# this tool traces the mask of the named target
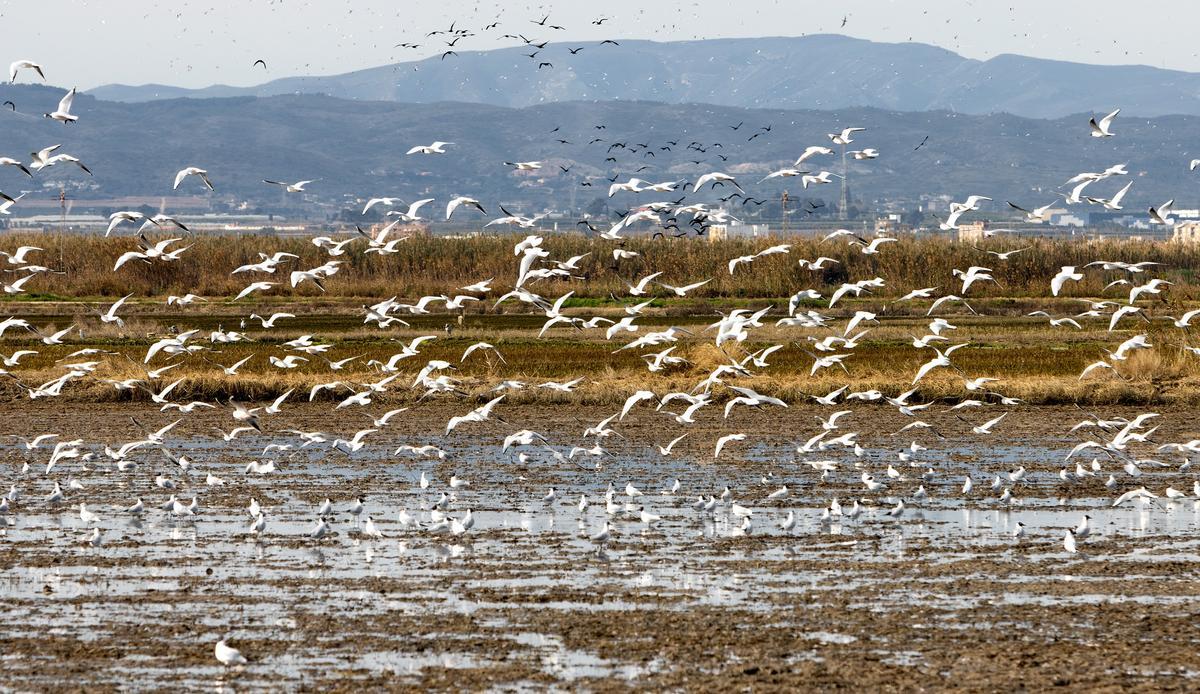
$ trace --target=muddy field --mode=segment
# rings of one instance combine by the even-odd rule
[[[801,456],[794,447],[819,429],[813,407],[745,414],[737,422],[749,439],[714,463],[712,440],[729,429],[716,417],[695,424],[669,459],[650,448],[680,433],[647,415],[629,419],[604,443],[608,453],[561,461],[541,447],[523,447],[526,459],[499,450],[505,434],[534,424],[561,453],[612,409],[524,405],[499,413],[506,423],[471,424],[442,437],[446,419],[469,406],[438,401],[384,429],[372,449],[348,455],[320,446],[261,455],[268,443],[295,443],[286,428],[345,435],[371,422],[364,414],[330,417],[328,405],[298,405],[268,420],[264,431],[224,443],[212,427],[231,428],[227,409],[192,414],[169,436],[193,463],[185,472],[151,449],[132,455],[133,469],[120,472],[99,450],[139,435],[129,416],[155,428],[172,420],[145,405],[70,406],[21,401],[4,403],[4,429],[18,434],[75,431],[95,458],[59,462],[54,478],[79,482],[59,504],[47,503],[46,452],[4,441],[2,483],[19,489],[0,542],[5,688],[10,690],[211,688],[360,691],[364,688],[453,690],[846,689],[884,691],[926,689],[1195,689],[1200,633],[1200,506],[1195,498],[1111,507],[1114,495],[1137,486],[1191,490],[1194,476],[1175,453],[1134,479],[1106,459],[1097,475],[1068,485],[1059,478],[1063,457],[1088,434],[1066,432],[1086,415],[1073,408],[1030,408],[1010,414],[1003,434],[986,447],[922,433],[888,436],[906,422],[891,408],[862,406],[843,430],[863,432],[864,458],[839,450]],[[405,514],[424,527],[443,492],[452,518],[472,510],[476,525],[463,535],[439,534],[400,523]],[[1164,411],[1156,440],[1194,439],[1192,415]],[[212,657],[213,644],[224,636],[251,660],[245,668],[223,669]],[[1095,528],[1074,556],[1064,552],[1061,536],[1087,512]],[[1022,465],[1029,471],[1003,503],[990,480]],[[332,536],[310,539],[319,503],[333,500]],[[869,494],[858,479],[864,469],[880,478],[889,463],[904,476]],[[860,516],[822,518],[832,498],[861,501]],[[198,503],[193,517],[178,517],[158,508],[173,494]],[[706,513],[691,508],[698,495],[720,495],[727,486],[733,498]],[[445,459],[390,452],[398,446],[440,445]],[[250,499],[265,507],[266,529],[260,538],[250,532]],[[275,473],[245,473],[248,461],[277,460]],[[914,439],[929,448],[902,465],[897,457]],[[752,510],[749,530],[731,513],[733,501]],[[607,519],[613,528],[607,545],[590,540]],[[79,500],[100,516],[98,524],[80,521]],[[837,463],[824,477],[806,462],[819,459]],[[123,510],[139,497],[147,508],[140,518]],[[778,525],[790,510],[798,521],[789,533]],[[908,507],[896,518],[885,513],[903,497]],[[348,512],[358,495],[365,497],[363,516]],[[383,538],[362,533],[367,515]],[[974,492],[961,494],[965,475],[975,479]],[[929,421],[951,422],[954,415],[939,410]],[[102,528],[98,546],[92,546],[90,524]],[[1017,522],[1027,526],[1024,539],[1011,538]],[[156,486],[158,475],[170,478],[176,490]],[[615,487],[613,508],[606,509],[604,491]],[[1120,480],[1115,491],[1102,483],[1110,473]],[[641,522],[642,507],[662,520]],[[627,482],[645,494],[627,499]],[[1137,413],[1109,407],[1106,417]],[[789,495],[767,499],[784,484]],[[469,483],[450,489],[451,475]]]

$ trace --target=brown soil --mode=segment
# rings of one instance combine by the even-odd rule
[[[861,521],[834,535],[811,523],[791,536],[704,537],[697,532],[642,532],[639,523],[619,523],[610,547],[597,553],[577,527],[573,507],[584,479],[594,504],[604,484],[632,479],[651,489],[675,474],[612,460],[593,473],[537,461],[522,464],[493,455],[493,439],[533,421],[555,441],[576,440],[581,429],[611,413],[607,409],[530,406],[502,413],[510,425],[464,430],[446,461],[326,459],[326,470],[353,470],[357,476],[324,475],[296,465],[266,479],[248,478],[238,469],[256,453],[245,449],[195,451],[196,468],[226,477],[227,487],[210,490],[195,478],[179,495],[200,498],[201,517],[187,524],[151,510],[142,529],[129,528],[118,510],[140,494],[149,506],[166,498],[148,481],[168,468],[147,461],[125,479],[100,462],[88,470],[70,461],[55,478],[79,478],[87,489],[72,496],[104,517],[105,545],[87,548],[75,508],[48,510],[40,498],[51,483],[40,474],[45,456],[35,456],[32,473],[17,474],[24,452],[5,450],[3,484],[16,483],[25,492],[0,543],[5,689],[46,691],[223,687],[327,691],[536,689],[717,691],[744,690],[1191,690],[1200,671],[1200,560],[1151,525],[1145,536],[1107,529],[1068,560],[1051,530],[1018,543],[928,531],[917,512],[895,522]],[[711,462],[711,443],[724,421],[698,424],[681,455],[693,458],[683,491],[718,491],[724,483],[757,496],[767,473],[801,491],[777,509],[816,510],[827,498],[865,495],[848,460],[829,483],[792,459]],[[410,474],[419,467],[443,481],[456,472],[473,480],[454,512],[520,507],[537,520],[551,513],[533,502],[552,484],[562,494],[552,531],[490,526],[459,539],[399,530],[393,519],[400,505],[415,511]],[[1079,440],[1063,433],[1084,415],[1071,408],[1029,408],[1008,417],[1003,444],[1037,446],[1024,464],[1032,480],[1017,489],[1031,507],[1062,497],[1068,510],[1111,494],[1098,480],[1066,487],[1054,484],[1063,453]],[[269,535],[257,544],[245,534],[245,504],[252,494],[269,507],[305,507],[329,496],[341,505],[363,492],[386,539],[364,541],[343,512],[334,537],[314,542],[300,533]],[[139,406],[108,405],[69,417],[55,402],[6,405],[4,428],[22,435],[71,427],[93,442],[133,439],[129,413],[156,423],[166,417]],[[787,448],[779,432],[811,435],[816,409],[795,407],[783,414],[745,412],[736,428]],[[466,405],[438,404],[388,430],[389,440],[420,443]],[[870,445],[899,450],[913,437],[886,436],[905,422],[889,410],[861,407],[858,424],[870,423]],[[327,406],[296,406],[271,421],[269,430],[331,428]],[[630,418],[619,429],[629,442],[608,442],[618,452],[666,438],[668,431],[647,415]],[[933,468],[968,462],[1001,474],[987,447],[949,460],[926,435]],[[248,667],[225,671],[213,658],[213,644],[225,634],[251,661]],[[193,414],[174,434],[193,438],[227,424],[228,412]],[[1188,412],[1164,413],[1157,441],[1193,439]],[[930,508],[956,497],[961,478],[944,475],[930,483]],[[1151,489],[1190,489],[1192,475],[1173,471],[1148,478]],[[969,509],[1004,513],[979,479]],[[656,510],[679,517],[691,513],[684,499],[653,500]],[[483,460],[466,450],[475,438],[488,448]],[[1194,514],[1189,501],[1177,513]]]

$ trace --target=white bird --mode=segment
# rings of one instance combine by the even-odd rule
[[[434,198],[426,198],[415,201],[408,206],[407,210],[403,212],[397,211],[391,211],[387,213],[390,216],[395,216],[399,217],[401,221],[408,222],[419,221],[421,218],[418,213],[421,207],[429,203],[434,201]]]
[[[247,663],[247,659],[241,654],[239,650],[230,646],[226,643],[226,639],[221,639],[216,644],[214,651],[215,658],[223,665],[227,666],[234,665],[243,665]]]
[[[242,290],[232,301],[237,301],[247,296],[256,291],[267,291],[273,287],[278,283],[262,281],[252,283]]]
[[[79,503],[79,515],[82,523],[88,525],[100,522],[100,517],[93,512],[89,511],[84,503]]]
[[[693,192],[699,191],[703,187],[711,183],[715,185],[725,183],[729,183],[739,191],[744,192],[737,183],[733,176],[720,172],[712,172],[703,175],[696,181],[693,188]]]
[[[36,276],[31,274],[20,278],[8,284],[3,284],[4,293],[16,295],[24,292],[23,285]]]
[[[862,245],[861,252],[866,255],[874,255],[880,252],[880,248],[883,244],[898,241],[898,239],[889,237],[876,237],[868,243],[858,240],[851,241],[851,245]]]
[[[840,133],[832,133],[828,134],[829,139],[835,144],[840,145],[847,145],[854,142],[852,135],[857,132],[865,131],[865,128],[859,127],[844,128]]]
[[[23,69],[33,69],[45,82],[45,76],[41,65],[29,60],[18,60],[10,64],[9,69],[10,83],[15,83],[17,79],[19,71]]]
[[[1121,202],[1123,198],[1128,192],[1134,182],[1130,181],[1110,199],[1091,197],[1085,198],[1090,202],[1094,204],[1099,204],[1103,206],[1108,210],[1113,211],[1118,211],[1123,209]]]
[[[1073,529],[1066,529],[1063,542],[1065,551],[1069,553],[1077,553],[1076,538]]]
[[[60,101],[56,110],[50,113],[45,113],[44,117],[56,120],[65,124],[77,121],[78,117],[70,113],[76,93],[76,89],[72,88]]]
[[[416,154],[446,154],[445,147],[455,143],[449,142],[436,141],[431,144],[426,146],[414,146],[405,153],[409,155]]]
[[[972,433],[979,435],[988,435],[992,433],[992,428],[994,427],[1007,416],[1007,412],[978,426],[972,426]]]
[[[1102,118],[1098,123],[1094,116],[1089,120],[1090,132],[1091,136],[1095,138],[1104,138],[1114,136],[1110,129],[1112,123],[1116,116],[1120,113],[1120,109],[1118,108]]]
[[[207,170],[192,166],[189,166],[177,172],[174,180],[173,189],[177,190],[183,181],[190,176],[195,176],[201,179],[205,186],[211,191],[215,190],[208,176]]]
[[[290,183],[263,179],[263,182],[272,185],[280,186],[288,193],[304,192],[307,185],[316,181],[314,180],[304,180],[293,183]]]
[[[1176,220],[1170,217],[1174,202],[1173,198],[1156,208],[1154,207],[1149,208],[1149,214],[1152,224],[1157,224],[1169,226],[1173,226]]]
[[[284,312],[277,312],[265,318],[255,313],[251,313],[249,318],[258,320],[261,322],[263,329],[270,329],[274,327],[276,322],[283,319],[297,317],[293,314]]]
[[[446,220],[449,220],[453,214],[459,207],[464,206],[472,207],[478,210],[483,214],[487,214],[486,210],[484,209],[479,200],[464,196],[458,196],[451,199],[447,205],[446,212]]]
[[[605,521],[601,529],[597,532],[591,535],[589,539],[595,544],[600,545],[605,545],[611,539],[611,529],[609,521]]]
[[[26,265],[30,262],[27,257],[30,253],[43,251],[44,249],[33,246],[22,246],[12,253],[0,251],[0,255],[6,258],[9,265],[18,266]]]
[[[507,394],[502,394],[463,416],[455,416],[450,418],[447,424],[446,435],[449,435],[455,428],[464,423],[471,422],[483,422],[488,420],[491,416],[491,412],[498,403],[505,398]]]
[[[126,295],[115,302],[104,313],[100,314],[100,320],[105,323],[116,323],[119,327],[124,327],[124,320],[115,314],[120,308],[133,294]]]
[[[718,458],[726,445],[731,442],[738,441],[743,441],[747,438],[747,434],[730,434],[721,437],[717,440],[713,456],[714,460]]]
[[[1051,281],[1051,290],[1053,296],[1058,296],[1064,285],[1068,281],[1079,281],[1083,279],[1083,273],[1076,273],[1076,266],[1063,266]]]
[[[674,286],[663,283],[659,283],[661,287],[670,291],[679,297],[685,297],[688,293],[705,285],[712,281],[710,278],[702,281],[687,285],[679,286]]]

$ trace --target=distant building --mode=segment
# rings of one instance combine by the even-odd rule
[[[961,242],[975,242],[980,241],[984,238],[984,234],[987,224],[983,221],[973,221],[959,224],[957,228],[957,240]]]
[[[1200,245],[1200,222],[1185,222],[1175,225],[1173,232],[1171,241],[1184,244],[1195,245]]]
[[[1051,224],[1056,226],[1079,227],[1083,227],[1087,225],[1087,220],[1073,214],[1064,214],[1052,215],[1050,218]]]
[[[134,210],[147,207],[160,211],[170,210],[176,212],[183,210],[204,212],[212,209],[212,200],[202,196],[127,196],[122,197],[95,199],[79,199],[68,197],[66,207],[69,215],[73,210],[77,215],[85,211],[112,210]],[[19,210],[40,211],[52,210],[57,213],[61,208],[62,203],[57,196],[42,198],[24,198],[19,206]]]
[[[717,224],[710,226],[707,235],[710,242],[715,242],[735,238],[756,238],[768,236],[770,232],[770,226],[763,224],[747,224],[736,221],[728,224]]]
[[[247,234],[274,233],[301,233],[324,228],[324,225],[295,221],[289,221],[276,215],[252,215],[207,214],[176,217],[193,232],[205,232]],[[100,215],[69,214],[65,215],[37,215],[6,218],[10,229],[34,230],[59,230],[80,233],[103,233],[108,227],[110,218]],[[139,227],[135,224],[126,224],[120,227],[122,233],[131,232]]]
[[[874,230],[876,235],[891,235],[912,230],[911,225],[906,225],[902,223],[902,215],[893,213],[876,220]]]

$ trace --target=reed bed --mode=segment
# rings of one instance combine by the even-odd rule
[[[243,329],[255,342],[219,345],[185,359],[155,386],[181,378],[175,400],[271,399],[291,389],[305,399],[312,386],[339,378],[358,387],[386,376],[367,362],[385,361],[416,335],[438,335],[417,357],[402,363],[398,377],[375,401],[382,404],[414,402],[422,393],[410,387],[420,366],[432,358],[456,363],[462,394],[440,397],[483,400],[501,378],[525,381],[528,388],[510,393],[509,402],[617,404],[635,389],[692,390],[714,368],[769,344],[783,344],[764,373],[742,383],[796,403],[845,383],[855,390],[877,389],[892,396],[910,388],[909,378],[933,351],[912,349],[911,339],[926,332],[928,302],[890,303],[915,287],[958,288],[949,270],[977,264],[994,268],[1000,285],[978,284],[968,294],[979,315],[956,303],[938,310],[960,326],[947,336],[972,345],[955,353],[954,363],[965,375],[1001,377],[1000,391],[1034,404],[1200,403],[1200,358],[1183,350],[1191,337],[1162,318],[1180,312],[1197,299],[1191,275],[1200,253],[1188,246],[1146,243],[1075,243],[1034,240],[1030,249],[1003,263],[968,245],[941,239],[904,239],[869,257],[841,241],[792,240],[792,254],[767,256],[729,276],[727,260],[772,246],[775,240],[688,241],[632,239],[623,246],[641,256],[614,265],[611,244],[573,234],[548,236],[544,244],[552,260],[590,253],[578,272],[588,280],[541,283],[533,288],[551,298],[574,290],[568,312],[578,316],[615,315],[628,303],[626,281],[663,268],[666,283],[714,279],[687,299],[659,298],[638,322],[646,329],[685,325],[691,332],[675,349],[688,365],[652,375],[636,351],[615,351],[627,340],[604,341],[600,332],[557,327],[538,338],[544,318],[513,302],[496,311],[488,301],[476,304],[462,316],[445,312],[409,317],[411,328],[363,326],[361,305],[373,299],[455,293],[457,287],[495,276],[498,289],[512,286],[516,235],[460,239],[414,236],[390,256],[364,255],[365,242],[354,244],[324,294],[308,285],[231,303],[228,298],[254,279],[286,282],[287,265],[272,275],[229,275],[230,269],[282,250],[302,256],[295,266],[308,269],[329,259],[306,239],[211,236],[184,239],[193,245],[180,261],[111,269],[112,260],[135,244],[130,238],[9,234],[0,243],[0,250],[29,244],[46,249],[33,260],[65,271],[39,277],[28,285],[35,293],[5,300],[0,312],[29,318],[45,332],[76,325],[67,345],[45,348],[31,333],[11,331],[4,338],[5,351],[31,347],[40,351],[0,380],[0,391],[11,398],[25,397],[16,380],[32,386],[61,375],[66,354],[88,346],[128,356],[104,356],[97,372],[68,386],[63,397],[99,401],[149,399],[145,391],[119,391],[105,381],[145,377],[141,357],[153,339],[175,330]],[[879,276],[888,278],[888,286],[867,297],[848,298],[831,310],[826,300],[805,305],[840,319],[863,307],[880,313],[880,321],[862,324],[869,332],[841,369],[810,374],[812,342],[831,332],[772,326],[782,298],[812,286],[827,294],[843,282]],[[1094,269],[1055,300],[1047,297],[1050,278],[1063,266],[1098,260],[1163,263],[1131,278],[1136,284],[1157,276],[1175,283],[1165,294],[1141,302],[1149,322],[1130,316],[1112,333],[1105,319],[1080,319],[1084,329],[1056,328],[1023,314],[1040,307],[1060,316],[1082,311],[1084,297],[1105,296],[1105,284],[1129,274]],[[750,343],[717,349],[705,327],[731,306],[762,307],[777,306]],[[265,356],[288,354],[280,344],[304,332],[332,345],[330,359],[359,358],[335,373],[319,355],[291,371],[271,367]],[[1078,373],[1134,332],[1145,332],[1157,348],[1081,381]],[[958,373],[942,369],[920,383],[919,398],[957,401],[967,396]],[[480,339],[498,345],[508,363],[478,358],[459,364],[464,347]],[[124,309],[125,325],[102,324],[96,308],[130,292],[136,296]],[[192,292],[212,299],[184,309],[165,307],[164,295]],[[261,330],[248,313],[295,312],[272,331]],[[818,274],[799,267],[795,260],[825,255],[841,261]],[[539,382],[585,378],[571,395],[535,387]],[[224,375],[219,367],[258,354],[235,378]],[[1010,238],[987,241],[989,247],[1014,249],[1026,241]],[[319,393],[320,400],[341,399],[345,390]],[[1119,284],[1108,296],[1128,291]]]
[[[614,263],[611,252],[618,244],[571,233],[546,235],[544,246],[554,261],[588,253],[577,274],[587,282],[544,282],[533,289],[552,295],[574,289],[577,300],[606,299],[611,294],[625,295],[627,283],[653,271],[664,270],[662,281],[678,285],[712,277],[714,281],[693,293],[692,300],[778,298],[811,287],[830,291],[845,282],[884,276],[889,284],[873,296],[891,299],[915,288],[937,286],[952,292],[960,286],[950,270],[978,265],[993,268],[999,284],[980,283],[971,288],[969,295],[980,300],[1004,298],[1020,303],[1049,295],[1049,280],[1063,265],[1083,266],[1094,260],[1162,263],[1133,278],[1161,277],[1175,283],[1168,295],[1175,302],[1200,298],[1192,281],[1195,268],[1200,267],[1200,248],[1179,244],[1104,241],[1094,243],[1003,237],[986,240],[981,247],[998,250],[1030,247],[1003,262],[968,244],[940,238],[904,238],[869,257],[843,239],[766,239],[711,242],[701,239],[629,239],[620,246],[640,256]],[[294,290],[286,285],[288,271],[318,266],[331,258],[307,239],[260,236],[185,236],[175,246],[192,244],[179,261],[148,264],[132,262],[113,273],[113,265],[121,254],[137,247],[130,237],[9,233],[0,240],[0,248],[11,250],[23,244],[45,249],[31,260],[66,273],[39,277],[29,283],[26,299],[41,300],[120,297],[131,292],[137,297],[162,297],[189,292],[208,297],[231,297],[253,280],[284,282],[270,292],[243,301],[250,303],[302,300],[315,302],[450,293],[461,286],[494,276],[498,287],[511,286],[517,273],[513,247],[520,235],[461,238],[414,236],[400,245],[397,253],[385,256],[364,253],[366,241],[349,244],[341,271],[327,282],[326,294],[307,283]],[[1081,282],[1069,283],[1065,293],[1070,296],[1102,297],[1106,284],[1126,274],[1093,268]],[[281,250],[301,257],[270,276],[255,272],[230,276],[230,270]],[[776,243],[790,243],[792,253],[766,256],[729,274],[728,260],[756,252]],[[797,259],[827,256],[839,261],[819,273],[798,267]],[[1116,287],[1107,294],[1116,297],[1129,288]]]

